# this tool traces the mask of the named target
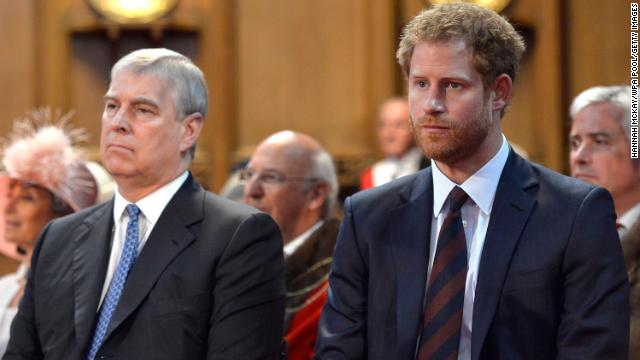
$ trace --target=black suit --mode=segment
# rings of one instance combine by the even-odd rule
[[[130,273],[100,350],[95,358],[133,359],[259,359],[276,357],[279,353],[284,305],[282,242],[276,224],[265,214],[206,192],[189,176],[162,213]],[[11,330],[11,337],[5,359],[80,359],[84,357],[96,322],[98,305],[107,266],[113,221],[113,201],[54,221],[45,227],[35,249],[26,289]]]
[[[621,250],[615,228],[615,213],[610,195],[604,190],[558,174],[526,161],[511,151],[499,182],[491,213],[478,273],[473,315],[471,350],[471,359],[626,359],[628,332],[628,285]],[[344,217],[335,251],[328,298],[320,322],[316,357],[323,359],[414,359],[425,290],[433,200],[432,174],[429,168],[414,175],[410,175],[378,188],[359,193],[346,200]]]

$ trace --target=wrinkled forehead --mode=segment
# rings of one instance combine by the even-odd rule
[[[577,113],[573,120],[571,132],[574,133],[601,133],[620,134],[624,133],[624,128],[620,120],[624,110],[610,103],[594,103],[585,107]]]
[[[170,84],[161,77],[151,73],[139,73],[123,70],[116,73],[111,80],[109,88],[104,96],[105,100],[114,99],[129,98],[138,102],[147,102],[157,105],[170,106],[175,108],[177,103],[176,101],[175,92]]]
[[[126,84],[130,86],[143,82],[153,83],[156,90],[165,90],[171,89],[173,83],[171,79],[158,72],[152,71],[137,71],[134,69],[124,68],[114,73],[110,80],[108,92],[115,88]]]

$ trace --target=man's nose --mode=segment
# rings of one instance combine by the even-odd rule
[[[571,160],[577,164],[586,164],[590,162],[591,158],[591,150],[589,145],[584,142],[583,142],[576,148],[572,151]]]
[[[444,99],[444,95],[442,91],[437,87],[433,86],[427,90],[427,92],[423,101],[423,107],[426,114],[431,115],[437,115],[445,112],[446,110]]]
[[[246,179],[244,186],[244,193],[245,201],[251,198],[259,198],[264,194],[264,190],[260,181],[258,174],[252,174],[252,176]]]
[[[120,132],[126,132],[130,131],[130,123],[126,112],[124,108],[120,107],[110,118],[108,118],[110,129]]]

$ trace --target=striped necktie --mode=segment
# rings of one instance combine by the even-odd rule
[[[469,196],[460,188],[456,186],[449,195],[450,203],[450,210],[443,223],[438,236],[436,253],[427,287],[426,306],[421,323],[423,327],[417,360],[433,359],[456,359],[458,353],[467,269],[467,253],[465,236],[460,209]]]

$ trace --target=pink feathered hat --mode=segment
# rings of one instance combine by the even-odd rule
[[[45,108],[32,111],[25,117],[14,121],[14,128],[9,138],[2,143],[2,165],[4,173],[10,178],[39,185],[47,189],[63,200],[75,211],[91,206],[96,202],[97,192],[97,184],[85,164],[83,155],[76,146],[80,142],[85,141],[87,137],[85,129],[71,127],[68,122],[74,114],[70,113],[62,115],[57,111],[53,120],[51,109]]]

